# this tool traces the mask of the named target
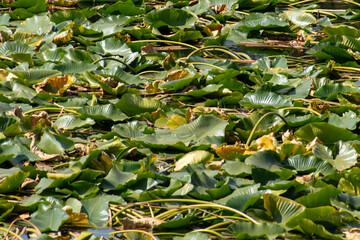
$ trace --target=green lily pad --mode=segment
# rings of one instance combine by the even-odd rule
[[[229,224],[228,230],[233,233],[234,233],[236,239],[258,239],[266,237],[271,240],[276,238],[278,236],[286,233],[286,230],[282,227],[277,224],[273,223],[260,223],[256,224],[252,222],[238,222],[230,225]]]
[[[55,134],[51,132],[50,132],[48,128],[45,128],[43,134],[40,141],[37,145],[40,149],[47,153],[52,154],[64,154],[64,151],[71,150],[74,148],[74,142],[68,138],[60,135]]]
[[[172,27],[177,27],[183,29],[192,27],[197,19],[198,18],[194,15],[184,10],[171,8],[166,8],[162,9],[154,10],[145,15],[144,20],[145,22],[149,23],[154,27],[158,27],[166,25]]]
[[[184,167],[191,164],[204,163],[211,161],[214,157],[214,155],[206,151],[201,150],[197,150],[197,151],[190,152],[186,154],[178,160],[176,162],[174,171],[179,171]]]
[[[59,118],[54,122],[54,126],[56,126],[56,127],[68,130],[76,129],[90,126],[96,123],[95,122],[95,121],[89,118],[82,120],[79,118],[73,115],[64,115]]]
[[[31,173],[27,172],[20,171],[18,172],[5,178],[5,180],[0,183],[0,193],[5,194],[13,192],[20,187],[20,186],[23,182],[30,174]]]
[[[350,143],[346,143],[342,141],[337,142],[338,149],[338,153],[334,158],[333,156],[333,152],[326,146],[316,143],[313,148],[313,151],[316,156],[328,162],[333,165],[334,168],[338,170],[344,170],[349,168],[355,165],[357,162],[358,155],[355,149]]]
[[[103,120],[118,121],[122,121],[128,118],[127,117],[123,112],[122,112],[111,104],[107,104],[105,105],[91,106],[87,106],[83,107],[77,111],[81,114],[81,118],[85,118],[89,117],[95,120]]]
[[[154,134],[149,134],[136,138],[136,140],[142,141],[148,144],[153,144],[166,145],[175,144],[178,142],[182,142],[186,145],[189,145],[191,141],[198,142],[202,142],[207,143],[212,142],[217,139],[221,139],[224,135],[225,128],[227,124],[227,122],[216,117],[212,116],[201,115],[201,116],[192,122],[188,124],[183,125],[173,130],[165,129],[161,129],[157,130]]]
[[[119,102],[114,105],[119,108],[122,111],[129,115],[135,115],[147,112],[153,112],[162,107],[162,103],[158,100],[149,98],[143,98],[139,96],[134,94],[127,93],[122,96],[122,97]]]
[[[53,25],[48,16],[45,15],[41,16],[35,15],[34,17],[26,19],[25,22],[18,26],[16,29],[17,32],[25,32],[34,34],[38,34],[40,35],[50,33],[52,29]]]
[[[274,108],[291,107],[292,105],[290,101],[284,97],[275,93],[271,92],[257,92],[253,93],[249,93],[244,96],[243,101],[240,102],[241,105],[248,108]]]
[[[58,231],[61,225],[67,220],[69,216],[66,212],[59,208],[43,209],[45,208],[40,207],[40,209],[33,214],[32,213],[30,221],[39,228],[42,232],[51,231]]]
[[[294,134],[298,139],[310,142],[311,141],[316,137],[318,137],[325,145],[332,144],[341,140],[346,141],[358,139],[358,136],[350,131],[344,128],[337,127],[328,123],[322,122],[313,122],[299,128]]]
[[[108,38],[104,40],[97,42],[95,46],[89,46],[87,50],[92,51],[102,55],[113,55],[126,56],[132,53],[131,49],[124,43],[117,39],[113,38]]]

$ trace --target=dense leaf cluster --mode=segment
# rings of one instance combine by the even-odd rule
[[[110,234],[118,238],[139,239],[196,239],[224,238],[237,239],[313,238],[330,239],[358,238],[360,211],[360,171],[357,157],[360,152],[359,121],[360,90],[359,86],[360,34],[358,28],[359,4],[350,0],[344,1],[343,9],[330,10],[323,3],[313,4],[309,1],[199,0],[194,1],[94,0],[2,0],[0,4],[0,219],[0,238],[63,239],[97,239],[106,233],[94,234],[87,228],[108,227],[115,231]]]

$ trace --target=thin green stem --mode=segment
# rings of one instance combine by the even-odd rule
[[[339,69],[344,70],[355,71],[360,72],[360,68],[349,67],[335,66],[333,68],[334,70]]]
[[[64,162],[66,163],[59,164],[52,167],[51,170],[52,170],[66,166],[70,164],[69,162]]]
[[[218,69],[222,71],[225,71],[225,69],[212,64],[199,62],[192,62],[188,64],[199,65],[203,65],[211,67]]]
[[[187,209],[181,209],[181,210],[177,208],[176,209],[172,209],[160,214],[155,217],[162,220],[167,219],[168,219],[178,214],[179,213],[181,213],[187,211]]]
[[[358,6],[360,6],[360,3],[354,1],[348,0],[342,0],[342,1]]]
[[[133,211],[129,210],[132,207],[136,205],[129,205],[129,206],[119,209],[116,212],[112,217],[112,219],[113,219],[119,215],[121,213],[125,211],[129,211],[132,214],[139,218],[142,218],[142,216],[141,216]],[[110,219],[108,220],[106,225],[108,225],[110,223]],[[114,210],[113,208],[112,210]]]
[[[199,200],[187,199],[158,199],[154,200],[150,200],[146,202],[151,203],[170,202],[185,202],[198,203],[194,205],[189,205],[181,207],[179,207],[179,209],[184,208],[215,208],[220,209],[227,210],[240,215],[244,217],[250,221],[257,224],[257,221],[252,218],[244,213],[240,211],[233,208],[214,203]]]
[[[321,10],[323,11],[320,11],[315,9],[313,10],[305,10],[305,12],[314,13],[318,13],[334,17],[337,17],[337,15],[333,13],[325,11]]]
[[[45,107],[43,108],[38,108],[32,109],[24,113],[25,114],[27,114],[39,111],[58,111],[60,112],[62,110],[66,112],[72,113],[77,115],[81,115],[77,112],[66,108],[54,107]],[[77,108],[80,109],[80,108],[81,107]]]
[[[277,115],[279,117],[288,125],[287,122],[284,117],[279,114],[280,113],[274,112],[269,112],[265,114],[257,121],[257,122],[253,128],[249,136],[245,145],[245,148],[248,148],[251,141],[255,132],[260,124],[263,120],[264,119],[268,116],[271,115]]]
[[[287,108],[282,108],[278,110],[299,110],[308,111],[318,116],[322,116],[320,113],[315,111],[315,110],[307,108],[299,107],[285,107]]]
[[[16,233],[11,231],[11,230],[0,227],[0,231],[6,232],[6,234],[10,234],[17,238],[17,239],[22,240],[24,239],[22,238],[17,234]]]
[[[141,76],[139,75],[148,74],[156,74],[160,72],[160,71],[153,70],[149,70],[147,71],[141,72],[137,74],[137,75]]]
[[[189,58],[196,53],[200,51],[207,50],[205,49],[210,49],[223,52],[226,53],[231,56],[235,59],[241,60],[240,56],[237,55],[240,55],[245,58],[244,59],[248,60],[252,60],[247,54],[243,53],[236,53],[225,47],[221,46],[206,46],[195,50],[188,55],[187,58]]]
[[[166,235],[164,236],[168,235],[172,237],[173,236],[184,236],[187,234],[183,234],[174,232],[164,232],[160,233],[155,233],[152,235],[157,236],[161,236]]]
[[[195,49],[199,49],[198,48],[192,45],[180,42],[167,40],[154,40],[148,39],[150,40],[140,40],[130,42],[132,43],[144,43],[157,42],[171,44],[176,45],[180,45]]]
[[[313,2],[313,0],[302,0],[304,1],[300,1],[293,3],[287,5],[292,6],[304,3]]]
[[[216,228],[222,226],[227,225],[233,223],[229,221],[223,221],[225,222],[221,222],[208,227],[205,229],[209,229],[208,230]]]
[[[265,114],[257,121],[257,122],[251,132],[247,141],[245,145],[245,147],[248,147],[257,128],[264,118],[268,116],[273,114],[278,116],[283,120],[286,125],[288,125],[288,124],[284,117],[279,114],[275,112],[269,112]],[[308,111],[318,116],[322,116],[321,114],[312,109],[300,107],[284,107],[286,108],[281,108],[277,110],[299,110]]]
[[[209,229],[197,229],[199,230],[195,230],[191,232],[202,232],[209,233],[218,237],[222,239],[226,239],[224,236],[217,232]]]

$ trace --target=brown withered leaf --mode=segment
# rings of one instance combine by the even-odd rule
[[[190,74],[187,70],[183,69],[178,69],[180,70],[175,70],[167,74],[164,80],[165,81],[171,81],[179,79],[185,78],[190,76]]]
[[[222,165],[227,161],[223,160],[220,160],[222,161],[215,161],[210,163],[205,167],[208,169],[213,170],[217,170],[221,169]]]
[[[172,52],[170,52],[167,57],[163,60],[161,64],[164,69],[167,70],[168,70],[175,66],[176,64],[175,54]]]
[[[39,181],[39,177],[37,175],[37,178],[35,180],[30,178],[26,178],[22,184],[21,185],[21,189],[34,189],[37,185]]]
[[[347,240],[360,240],[360,229],[358,228],[353,228],[348,231],[345,231],[344,233],[346,237]]]
[[[128,152],[127,152],[123,158],[128,159],[134,159],[136,156],[138,152],[138,148],[136,147],[131,148]]]
[[[233,145],[231,146],[222,146],[215,149],[216,154],[223,159],[228,160],[234,160],[240,157],[239,156],[239,155],[243,155],[245,151],[245,148],[238,146]]]
[[[208,36],[219,36],[221,35],[221,31],[223,27],[223,25],[221,24],[217,24],[219,25],[209,26],[205,25],[201,25],[201,27],[207,35]]]
[[[199,0],[194,0],[189,2],[189,6],[193,6],[199,3]]]
[[[34,85],[33,86],[37,93],[45,93],[43,92],[49,93],[55,95],[63,95],[64,92],[74,83],[76,79],[74,76],[66,75],[65,76],[59,77],[53,77],[45,79],[44,81]]]
[[[23,126],[32,130],[36,129],[40,129],[46,126],[52,126],[52,121],[49,116],[47,112],[43,111],[42,111],[38,114],[28,115],[24,115],[22,110],[21,106],[16,106],[14,111],[14,115],[21,119],[21,123]]]
[[[73,30],[71,29],[67,30],[69,31],[64,31],[60,33],[54,37],[53,42],[58,45],[59,44],[64,44],[69,42],[72,38],[73,34]]]
[[[159,88],[161,84],[164,84],[165,82],[161,80],[155,80],[154,82],[147,84],[149,83],[145,83],[145,89],[148,94],[154,94],[163,93],[164,91],[163,89]]]
[[[72,227],[88,227],[88,218],[87,214],[83,213],[71,213],[68,218],[65,222],[66,225],[70,225]]]
[[[324,113],[327,111],[331,111],[331,106],[327,103],[326,103],[322,105],[316,104],[318,103],[314,100],[310,103],[311,109],[312,109],[319,112],[323,114]]]
[[[196,117],[194,112],[193,112],[191,108],[188,108],[185,114],[185,117],[188,123],[190,123],[195,120]]]
[[[262,136],[263,137],[258,138],[255,142],[257,146],[257,150],[261,151],[265,150],[269,150],[276,151],[277,141],[275,137],[274,138],[274,133],[270,133],[270,134]]]
[[[305,148],[306,148],[307,151],[311,151],[315,144],[318,143],[322,144],[321,140],[317,137],[315,137],[312,141],[307,144]]]
[[[158,52],[155,48],[154,50],[154,45],[152,44],[148,44],[148,45],[141,47],[141,55],[144,55],[150,53],[156,53]]]
[[[127,218],[120,219],[120,223],[121,222],[123,226],[123,230],[132,229],[140,229],[148,231],[152,231],[152,229],[156,226],[161,225],[159,224],[164,223],[164,221],[159,219],[150,217],[146,217],[139,219],[134,219],[126,217]]]
[[[75,155],[79,156],[83,156],[88,155],[91,149],[87,144],[80,143],[76,143],[74,147],[76,151],[77,154]]]
[[[215,5],[217,6],[213,7],[213,11],[214,10],[216,14],[220,14],[224,13],[227,9],[225,4],[221,5]]]
[[[314,173],[311,173],[306,175],[300,176],[298,176],[294,179],[298,182],[303,183],[307,183],[313,180],[314,180]]]

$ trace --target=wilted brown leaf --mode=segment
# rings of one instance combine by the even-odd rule
[[[73,30],[71,29],[67,30],[69,31],[64,31],[60,33],[54,37],[53,42],[56,44],[64,44],[69,42],[72,38],[73,34]]]
[[[269,133],[271,134],[265,135],[259,138],[255,141],[258,152],[259,151],[269,150],[276,151],[277,142],[276,138],[275,138],[273,133]]]
[[[228,160],[234,160],[240,157],[239,156],[239,155],[243,155],[245,151],[245,148],[237,146],[223,146],[216,148],[216,150],[215,151],[217,155],[223,159]]]
[[[164,80],[165,81],[171,81],[179,79],[185,78],[190,76],[190,74],[187,70],[183,69],[178,69],[180,70],[175,70],[167,74]]]
[[[298,182],[302,183],[306,183],[312,181],[314,178],[314,173],[311,173],[306,175],[300,176],[298,176],[294,179]]]
[[[358,228],[353,228],[351,229],[349,230],[351,231],[346,231],[344,232],[347,240],[360,240],[360,229]]]
[[[119,220],[122,223],[123,227],[124,230],[129,229],[140,229],[148,231],[152,231],[152,229],[156,226],[161,225],[159,224],[164,223],[164,221],[156,218],[150,217],[146,217],[139,219],[132,219],[127,217]]]
[[[33,85],[33,88],[39,93],[43,93],[45,92],[50,93],[56,95],[63,95],[64,92],[74,83],[76,79],[74,76],[66,75],[65,76],[59,77],[53,77],[45,79],[44,81],[37,84]]]
[[[156,53],[158,52],[155,48],[154,50],[154,45],[152,44],[148,44],[148,45],[141,47],[141,55],[144,55],[150,53]]]
[[[83,213],[71,213],[68,218],[65,222],[66,225],[71,225],[71,227],[87,227],[88,225],[88,218],[87,214]]]

